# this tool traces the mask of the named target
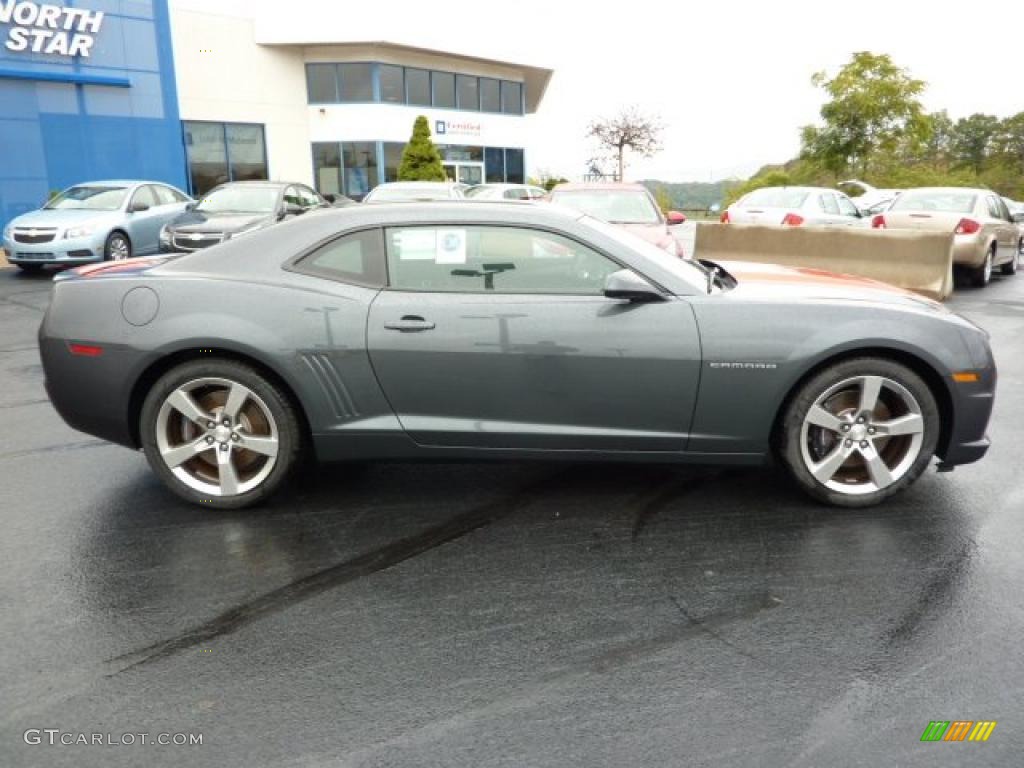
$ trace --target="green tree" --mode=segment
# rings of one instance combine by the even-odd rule
[[[426,117],[421,115],[416,118],[413,128],[411,139],[404,148],[398,172],[398,180],[403,181],[447,181],[442,162],[441,155],[432,140],[428,121]]]
[[[802,129],[802,157],[815,162],[837,176],[851,171],[860,178],[865,178],[872,168],[873,161],[880,155],[916,148],[928,140],[932,124],[928,119],[918,98],[924,90],[925,82],[911,77],[906,70],[897,66],[888,55],[859,52],[831,79],[826,72],[818,72],[812,78],[813,84],[824,89],[830,98],[821,108],[822,126],[807,126]]]
[[[1024,111],[1002,121],[993,140],[993,152],[999,158],[1000,162],[1008,165],[1018,174],[1024,177]]]
[[[958,120],[954,127],[953,146],[955,165],[971,169],[979,175],[985,167],[993,141],[1000,129],[1000,119],[990,115],[976,113],[969,117]]]

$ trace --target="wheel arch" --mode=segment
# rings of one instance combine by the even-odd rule
[[[902,348],[874,345],[834,351],[817,360],[800,374],[790,385],[775,414],[772,425],[770,441],[773,451],[778,451],[782,425],[786,413],[791,403],[804,384],[824,369],[847,360],[863,357],[872,357],[902,364],[909,368],[922,378],[935,398],[940,413],[940,433],[935,455],[941,456],[945,454],[952,436],[955,416],[952,394],[944,378],[935,365],[924,357]]]
[[[172,369],[185,363],[203,359],[225,359],[249,365],[280,388],[288,398],[297,415],[304,440],[310,445],[312,432],[307,413],[292,383],[273,366],[255,353],[226,346],[183,347],[163,354],[142,371],[133,384],[128,405],[128,421],[132,442],[136,448],[141,447],[140,418],[143,404],[148,393],[159,378]]]

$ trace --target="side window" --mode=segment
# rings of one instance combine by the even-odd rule
[[[844,195],[836,195],[836,196],[842,215],[850,217],[859,217],[858,209],[852,201]]]
[[[285,190],[283,197],[283,201],[285,205],[292,204],[303,208],[303,203],[298,190],[295,186],[288,186]]]
[[[152,189],[156,197],[158,206],[172,205],[181,202],[181,201],[171,188],[160,185],[153,185]]]
[[[1007,221],[1012,221],[1012,217],[1008,208],[1005,202],[1002,198],[996,198],[996,202],[998,206],[1000,213],[1000,218]]]
[[[309,209],[316,208],[323,204],[318,195],[310,189],[301,185],[298,189],[303,207]]]
[[[580,295],[602,295],[606,276],[622,268],[618,264],[577,242],[553,233],[516,227],[478,226],[451,226],[447,227],[413,227],[388,229],[386,233],[388,267],[391,288],[399,290],[441,292]]]
[[[528,198],[527,192],[522,188],[513,188],[505,190],[503,197],[506,199],[513,200],[527,200]]]
[[[382,287],[385,283],[385,265],[381,231],[376,229],[349,234],[322,246],[295,264],[293,269],[298,272],[328,279],[370,287]]]
[[[986,199],[989,215],[997,219],[1003,219],[997,199],[989,195]]]
[[[133,197],[131,203],[131,208],[140,203],[144,204],[150,208],[156,207],[158,203],[157,199],[153,192],[153,188],[149,184],[138,188]]]
[[[830,193],[823,193],[819,195],[819,205],[822,211],[830,215],[839,215],[840,212],[834,196]]]

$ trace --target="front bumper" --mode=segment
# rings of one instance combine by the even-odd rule
[[[13,238],[4,238],[3,245],[7,255],[7,261],[13,264],[43,264],[72,266],[103,261],[104,239],[93,236],[69,239],[57,238],[49,242],[29,244],[16,242]]]

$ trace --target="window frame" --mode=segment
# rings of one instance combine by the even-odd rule
[[[568,233],[547,227],[528,224],[501,222],[470,222],[454,221],[424,223],[420,222],[392,223],[380,227],[383,238],[385,269],[387,281],[382,290],[397,293],[491,296],[519,296],[588,298],[610,301],[617,301],[606,297],[603,293],[590,294],[555,292],[515,291],[472,291],[402,288],[395,287],[392,283],[391,266],[390,232],[403,229],[502,228],[541,233],[559,237],[602,257],[619,268],[613,271],[628,270],[641,277],[661,293],[669,295],[664,286],[623,262],[605,250]]]
[[[388,288],[389,276],[384,229],[381,225],[370,225],[333,234],[319,241],[285,262],[281,267],[285,271],[344,285],[380,291]],[[377,232],[381,258],[380,271],[375,277],[380,277],[380,282],[366,281],[341,277],[339,272],[310,266],[303,266],[304,261],[312,258],[321,251],[345,238],[368,232]]]
[[[187,139],[188,125],[206,125],[219,126],[225,152],[225,164],[228,179],[225,183],[230,183],[235,181],[232,164],[230,143],[228,139],[228,126],[235,126],[258,127],[262,132],[263,166],[266,172],[266,178],[260,181],[269,181],[272,176],[269,161],[269,156],[265,123],[229,122],[202,120],[181,120],[181,139],[185,154],[187,178],[187,193],[193,200],[198,197],[193,181],[192,166],[189,156],[189,149]],[[221,185],[217,184],[208,192]]]

